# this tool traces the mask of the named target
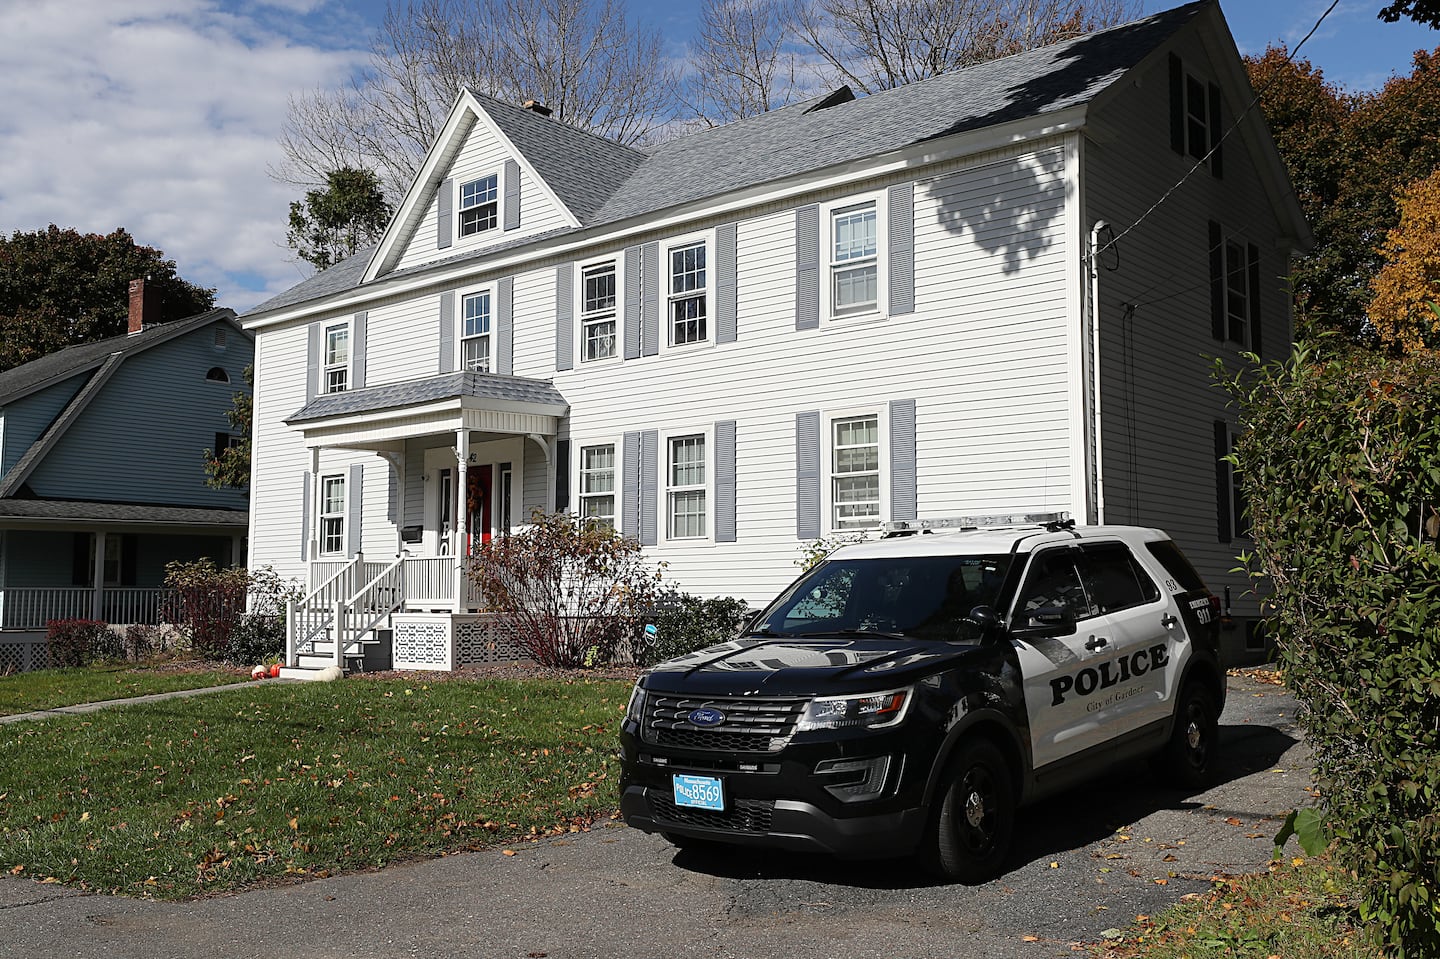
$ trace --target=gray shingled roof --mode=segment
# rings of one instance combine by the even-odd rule
[[[154,325],[134,335],[128,334],[66,348],[0,373],[0,406],[44,386],[59,382],[71,376],[97,366],[112,354],[136,352],[220,319],[234,320],[236,314],[228,308],[219,308],[185,319]]]
[[[237,509],[37,499],[12,499],[0,499],[0,518],[15,518],[66,521],[160,524],[178,526],[210,526],[238,532],[248,526],[248,511]]]
[[[664,142],[646,155],[533,113],[483,96],[477,98],[587,229],[905,148],[955,134],[1059,111],[1090,102],[1216,0],[1200,0],[1127,24],[813,111],[830,95]],[[368,250],[250,310],[251,316],[354,288],[369,263]],[[542,238],[529,237],[514,244],[467,252],[441,262],[478,260]],[[439,266],[432,262],[414,270],[418,272]]]
[[[504,402],[552,406],[558,415],[568,409],[568,403],[550,381],[495,374],[485,374],[467,371],[439,375],[417,380],[322,395],[313,400],[286,420],[289,425],[331,417],[364,413],[469,397]]]

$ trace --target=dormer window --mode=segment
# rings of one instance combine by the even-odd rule
[[[1223,175],[1222,139],[1223,135],[1222,96],[1218,84],[1207,81],[1176,55],[1172,53],[1169,57],[1171,113],[1170,121],[1171,146],[1176,153],[1206,163],[1216,178]]]
[[[499,221],[499,178],[497,173],[462,183],[459,188],[459,208],[458,233],[460,237],[468,237],[496,227]]]

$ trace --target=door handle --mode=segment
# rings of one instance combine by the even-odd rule
[[[1178,618],[1171,614],[1167,613],[1162,618],[1162,625],[1165,629],[1169,630],[1173,629],[1179,622]]]
[[[1108,639],[1101,637],[1091,636],[1085,645],[1085,649],[1092,652],[1108,645],[1109,643]]]

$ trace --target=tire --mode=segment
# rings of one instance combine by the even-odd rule
[[[1156,758],[1155,767],[1158,774],[1169,784],[1188,789],[1199,789],[1209,785],[1212,778],[1218,743],[1218,717],[1213,697],[1199,682],[1192,680],[1185,685],[1177,702],[1172,731],[1169,741]]]
[[[1009,852],[1015,817],[1014,787],[1011,767],[1000,750],[988,740],[976,739],[961,745],[950,763],[937,793],[938,807],[935,811],[923,854],[930,871],[941,878],[969,885],[981,883],[998,875]]]

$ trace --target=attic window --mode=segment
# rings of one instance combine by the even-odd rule
[[[478,179],[462,183],[459,188],[459,211],[458,232],[460,237],[467,237],[496,227],[498,223],[499,205],[499,174],[492,174]]]
[[[212,382],[229,383],[230,379],[226,370],[220,367],[212,367],[206,374],[205,379]]]

